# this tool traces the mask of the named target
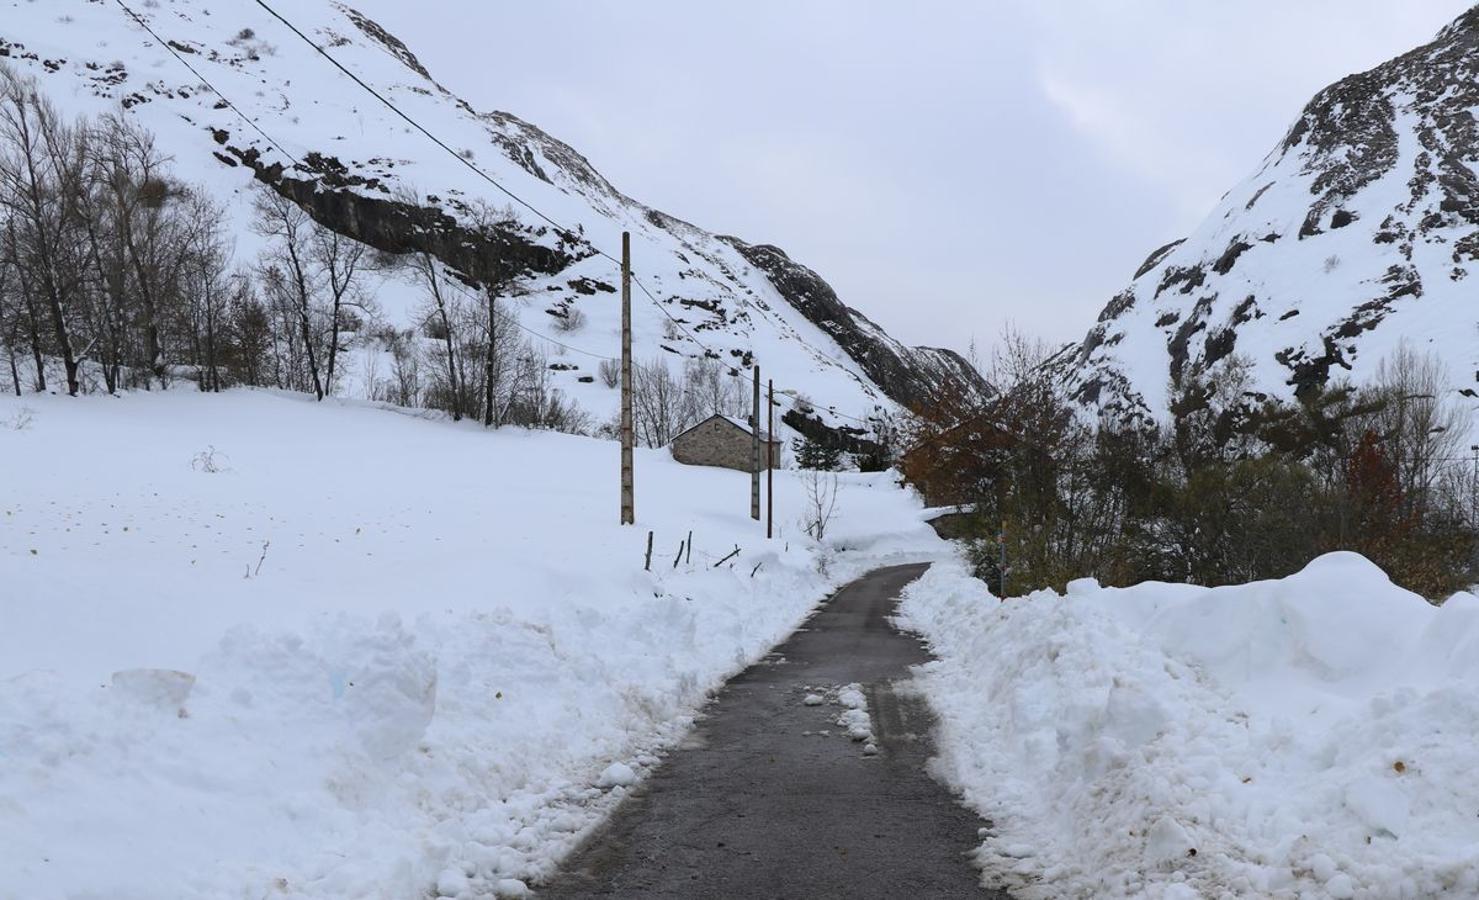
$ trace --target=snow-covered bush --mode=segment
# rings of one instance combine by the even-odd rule
[[[564,315],[555,317],[554,322],[556,330],[562,333],[575,333],[584,327],[587,321],[586,314],[577,307],[571,306],[565,310]]]

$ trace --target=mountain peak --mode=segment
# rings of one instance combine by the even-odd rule
[[[1455,18],[1455,20],[1441,30],[1436,37],[1434,43],[1446,43],[1463,40],[1467,41],[1472,45],[1479,45],[1479,3]]]
[[[1192,235],[1151,255],[1127,288],[1112,299],[1076,352],[1058,358],[1061,374],[1079,400],[1109,412],[1150,420],[1168,417],[1168,388],[1235,355],[1248,361],[1257,393],[1288,397],[1339,380],[1363,381],[1404,339],[1438,355],[1461,380],[1479,371],[1479,342],[1474,333],[1470,277],[1479,259],[1479,122],[1479,13],[1476,6],[1442,30],[1433,41],[1368,70],[1337,81],[1311,99],[1283,140],[1251,176],[1232,189]]]

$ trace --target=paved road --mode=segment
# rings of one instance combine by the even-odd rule
[[[538,898],[765,898],[769,900],[824,898],[1008,898],[981,890],[978,872],[968,858],[983,822],[957,804],[952,794],[926,774],[932,720],[923,700],[895,692],[892,681],[907,678],[907,668],[929,658],[916,639],[896,632],[887,622],[901,589],[927,568],[915,564],[878,570],[844,588],[771,656],[733,679],[709,708],[682,749],[675,751],[551,883],[537,891]],[[829,698],[823,705],[805,706],[806,695],[855,682],[863,685],[878,751],[870,757],[835,724],[843,708]]]

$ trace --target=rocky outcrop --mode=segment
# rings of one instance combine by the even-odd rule
[[[905,407],[914,407],[945,395],[973,397],[986,395],[990,390],[978,372],[960,355],[945,349],[904,347],[861,313],[843,303],[830,286],[814,271],[791,260],[782,249],[769,245],[752,245],[727,235],[721,238],[733,246],[753,265],[765,273],[778,292],[806,318],[830,336],[888,396]]]
[[[564,235],[554,249],[539,242],[548,234],[548,228],[529,228],[515,218],[476,223],[458,219],[442,207],[405,202],[383,192],[359,190],[373,185],[366,179],[352,175],[338,160],[313,154],[302,168],[317,169],[316,177],[290,176],[281,164],[263,164],[259,153],[232,146],[230,132],[217,130],[214,138],[226,154],[251,169],[259,180],[298,205],[324,227],[388,254],[429,253],[476,287],[503,287],[520,278],[559,273],[591,251],[584,245]]]
[[[1192,236],[1151,253],[1126,289],[1112,299],[1085,340],[1052,363],[1071,392],[1088,406],[1146,420],[1167,418],[1169,388],[1237,356],[1247,362],[1257,392],[1286,397],[1305,395],[1338,380],[1363,381],[1403,339],[1439,357],[1463,386],[1479,369],[1479,333],[1474,330],[1469,272],[1479,251],[1479,16],[1478,6],[1445,27],[1433,41],[1370,70],[1341,79],[1314,97],[1260,168],[1230,192]]]

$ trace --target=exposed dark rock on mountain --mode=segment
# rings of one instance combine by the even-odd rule
[[[935,348],[904,347],[860,312],[843,304],[832,288],[814,271],[791,260],[781,249],[770,245],[751,245],[732,237],[724,236],[750,263],[765,273],[780,294],[793,306],[835,340],[892,399],[909,408],[950,392],[985,396],[986,384],[966,360],[953,351]]]
[[[1311,392],[1334,380],[1363,380],[1402,339],[1440,356],[1461,388],[1479,369],[1479,340],[1468,277],[1479,249],[1479,15],[1478,7],[1459,17],[1431,42],[1368,71],[1343,78],[1315,96],[1259,169],[1228,193],[1194,235],[1156,250],[1135,273],[1130,287],[1113,298],[1085,339],[1056,357],[1054,366],[1078,400],[1113,414],[1146,420],[1166,418],[1170,387],[1235,355],[1250,361],[1256,389],[1284,397]]]

